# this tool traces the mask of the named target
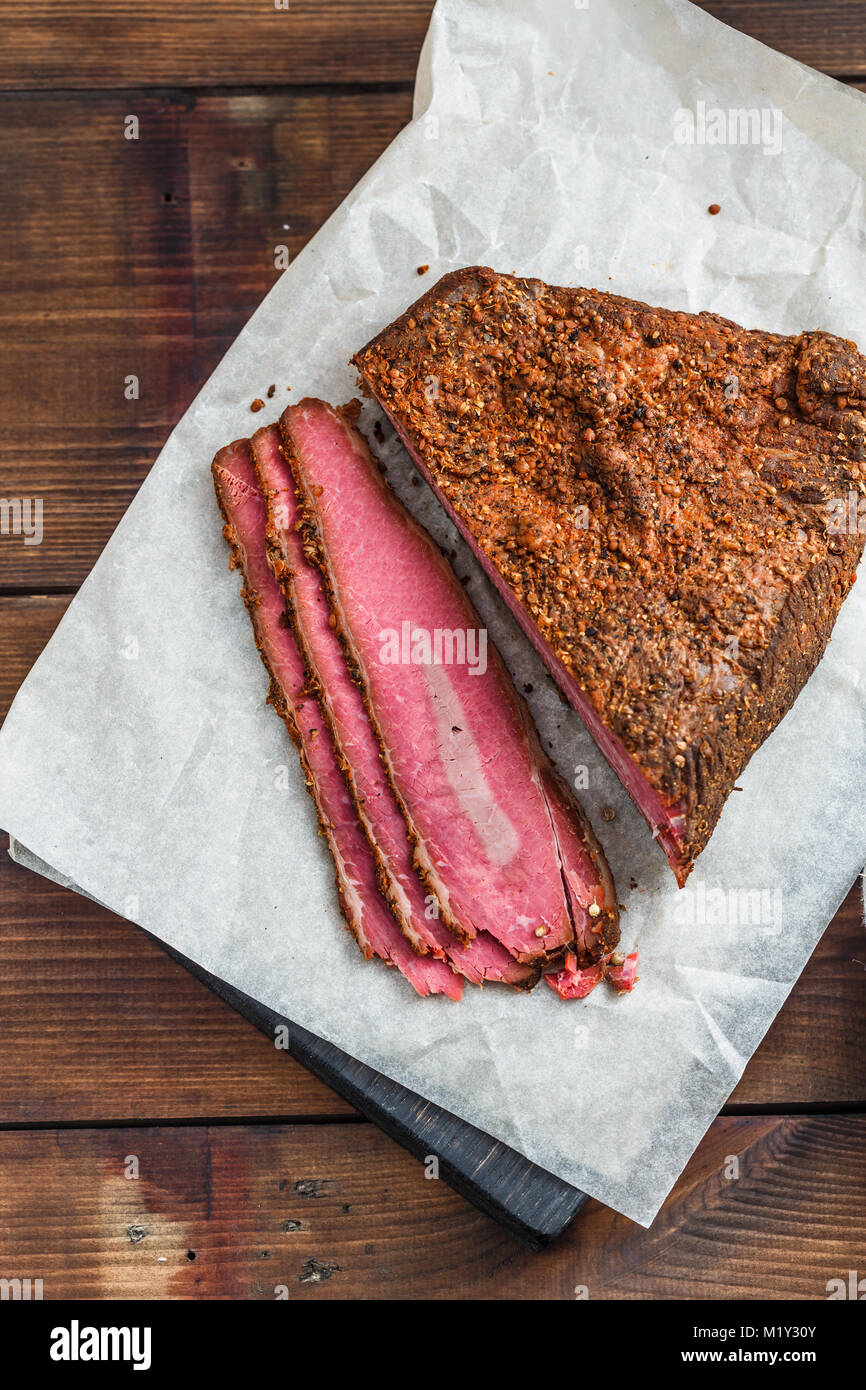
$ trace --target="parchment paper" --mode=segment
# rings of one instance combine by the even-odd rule
[[[221,535],[208,466],[215,449],[265,420],[248,403],[276,381],[275,406],[309,393],[342,402],[356,390],[348,356],[446,270],[479,262],[560,283],[584,283],[674,308],[714,310],[748,325],[786,332],[822,327],[866,343],[865,107],[859,96],[739,35],[680,0],[439,0],[420,62],[414,119],[276,285],[175,430],[135,501],[22,689],[0,735],[0,823],[57,871],[234,985],[475,1124],[637,1221],[648,1223],[736,1081],[866,858],[866,661],[862,580],[846,603],[823,663],[792,711],[752,761],[686,891],[680,894],[648,830],[425,490],[407,485],[412,466],[392,439],[386,450],[392,479],[411,506],[452,549],[483,617],[522,685],[565,776],[589,769],[583,800],[606,846],[623,904],[623,943],[642,950],[641,983],[630,998],[599,988],[585,1002],[563,1004],[544,985],[525,998],[494,987],[467,990],[463,1003],[416,999],[402,978],[362,959],[340,922],[330,864],[283,725],[264,704],[265,679]],[[781,145],[681,143],[682,110],[693,112],[697,134],[703,112],[741,108],[781,112]]]

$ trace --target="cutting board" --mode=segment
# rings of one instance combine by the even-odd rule
[[[149,933],[145,933],[165,951],[273,1041],[281,1027],[285,1029],[286,1051],[422,1162],[437,1158],[439,1178],[533,1249],[542,1249],[564,1231],[587,1200],[588,1196],[470,1124],[346,1054],[337,1047],[287,1019],[207,971]],[[14,861],[85,896],[91,896],[15,840],[10,838],[10,854]]]

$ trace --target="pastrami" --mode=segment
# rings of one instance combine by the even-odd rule
[[[340,904],[345,918],[366,958],[377,956],[400,969],[421,996],[440,992],[459,1000],[463,982],[439,958],[417,956],[403,936],[377,889],[375,866],[314,697],[307,692],[305,665],[285,618],[285,604],[281,591],[268,566],[265,545],[266,507],[256,482],[249,442],[241,439],[221,450],[213,460],[212,471],[217,497],[225,522],[224,533],[231,549],[231,568],[241,567],[244,583],[242,594],[253,623],[256,643],[271,678],[270,701],[283,718],[298,750],[323,832],[334,860]]]
[[[360,690],[350,677],[344,653],[331,621],[330,609],[319,571],[307,562],[297,527],[300,515],[292,473],[282,452],[278,427],[273,426],[257,431],[251,443],[258,482],[268,506],[267,542],[270,565],[285,596],[295,635],[364,830],[377,863],[379,885],[390,904],[400,928],[416,952],[441,957],[472,982],[499,981],[526,988],[536,983],[537,973],[518,962],[499,942],[483,931],[464,945],[439,918],[439,903],[434,893],[427,891],[415,871],[406,823],[390,786]]]
[[[715,314],[675,312],[588,288],[554,286],[476,266],[449,273],[353,358],[434,489],[645,816],[682,886],[713,831],[727,798],[751,756],[789,710],[823,654],[865,548],[863,527],[828,523],[843,501],[866,491],[866,359],[852,342],[815,330],[787,336],[746,329]]]
[[[523,963],[549,967],[560,962],[568,947],[593,960],[609,951],[618,938],[615,892],[602,853],[577,805],[543,753],[527,710],[449,565],[386,484],[363,439],[343,415],[322,402],[307,400],[285,412],[280,423],[302,507],[301,530],[305,555],[322,570],[335,627],[366,704],[387,775],[409,829],[415,865],[440,907],[442,921],[468,945],[484,930]]]

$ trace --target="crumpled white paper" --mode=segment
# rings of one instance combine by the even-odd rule
[[[420,62],[414,118],[270,293],[186,414],[19,695],[0,735],[0,823],[57,871],[234,985],[483,1129],[635,1220],[648,1224],[774,1017],[866,857],[866,599],[854,588],[820,667],[788,717],[752,761],[687,889],[680,894],[647,828],[424,488],[407,486],[412,466],[392,439],[385,452],[400,494],[450,547],[490,630],[516,675],[565,776],[589,769],[583,800],[603,841],[625,906],[622,944],[642,950],[641,984],[630,998],[600,988],[583,1003],[562,1003],[543,985],[525,998],[499,988],[467,989],[463,1003],[417,999],[401,977],[362,960],[340,921],[330,864],[291,744],[264,700],[266,681],[222,538],[208,467],[216,448],[263,422],[248,405],[272,381],[284,402],[308,393],[343,402],[356,390],[347,358],[446,270],[478,262],[559,283],[584,283],[676,309],[712,309],[747,325],[788,332],[820,327],[866,342],[864,207],[866,108],[859,96],[733,32],[681,0],[439,0]],[[739,108],[765,132],[761,143],[708,143],[710,129],[737,130]]]

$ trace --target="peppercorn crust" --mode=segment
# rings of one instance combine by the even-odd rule
[[[458,524],[537,628],[555,675],[563,668],[672,817],[676,843],[667,851],[681,884],[708,840],[728,795],[750,757],[788,710],[820,659],[862,553],[866,518],[866,364],[854,343],[817,331],[788,337],[748,330],[714,314],[669,311],[590,289],[560,288],[475,267],[449,274],[354,357],[367,390],[379,399]]]

